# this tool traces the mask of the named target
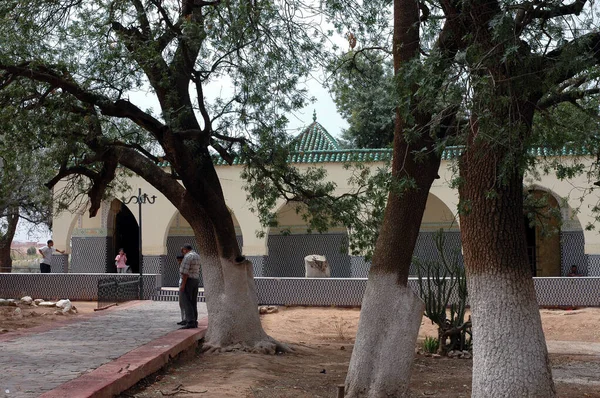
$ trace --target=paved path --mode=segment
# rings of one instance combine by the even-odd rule
[[[35,397],[117,358],[130,351],[178,328],[176,322],[180,320],[180,310],[177,302],[157,302],[149,301],[134,306],[97,313],[91,317],[64,325],[47,331],[23,336],[7,341],[0,341],[0,398]],[[199,317],[205,316],[206,308],[204,304],[198,303]]]

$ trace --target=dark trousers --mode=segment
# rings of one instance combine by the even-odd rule
[[[185,297],[185,292],[182,292],[181,290],[177,293],[179,293],[178,300],[179,298],[179,304],[181,315],[181,319],[182,321],[186,321],[185,310],[185,300],[184,295]]]
[[[184,311],[187,325],[197,325],[198,314],[197,305],[198,291],[199,283],[199,279],[188,278],[185,285],[182,299],[183,303]]]
[[[40,272],[43,273],[51,273],[51,265],[49,264],[44,263],[40,263]]]

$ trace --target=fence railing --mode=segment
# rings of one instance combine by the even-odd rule
[[[139,291],[140,283],[140,277],[133,280],[125,281],[114,278],[103,278],[98,280],[98,303],[97,308],[105,308],[121,302],[136,300],[139,298],[140,290]]]

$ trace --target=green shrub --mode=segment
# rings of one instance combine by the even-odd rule
[[[438,339],[434,337],[426,336],[424,341],[423,342],[423,351],[429,353],[437,353],[439,347],[439,343]]]
[[[37,252],[37,251],[36,247],[32,246],[27,249],[27,255],[31,256],[36,254]]]

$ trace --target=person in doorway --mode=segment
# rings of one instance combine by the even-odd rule
[[[179,304],[181,315],[181,321],[176,324],[180,325],[186,325],[185,309],[184,304],[183,292],[179,289],[178,296]],[[184,257],[183,254],[181,254],[176,256],[176,260],[180,268],[182,261]],[[182,279],[180,275],[179,283],[178,287],[181,287],[182,281]]]
[[[51,260],[53,252],[58,252],[62,254],[66,252],[53,248],[54,244],[52,240],[48,240],[47,245],[39,249],[39,254],[43,257],[40,263],[40,273],[51,273]]]
[[[197,252],[194,251],[191,245],[187,244],[182,247],[182,252],[184,256],[180,266],[181,284],[179,290],[182,294],[186,324],[180,329],[188,329],[197,328],[198,324],[197,320],[198,316],[197,303],[199,282],[200,266],[200,257]]]
[[[117,268],[117,273],[125,273],[127,267],[126,263],[127,259],[126,253],[125,253],[123,248],[120,248],[116,257],[115,258],[115,264]]]
[[[571,272],[567,275],[570,277],[578,277],[582,275],[577,272],[577,267],[576,265],[572,265],[571,268]]]

